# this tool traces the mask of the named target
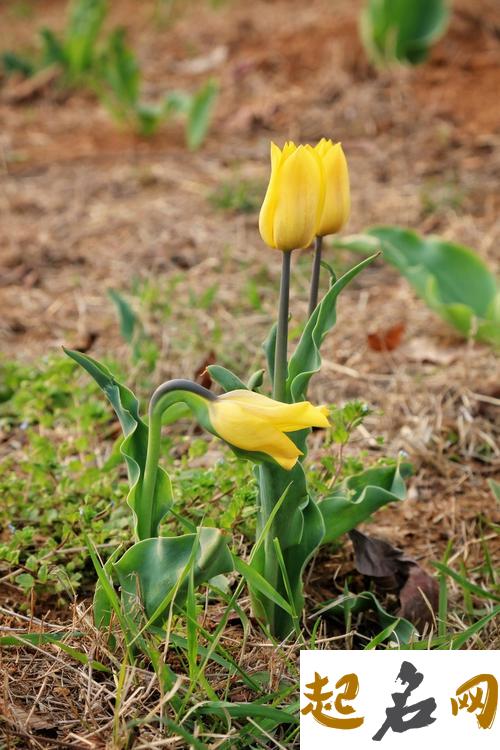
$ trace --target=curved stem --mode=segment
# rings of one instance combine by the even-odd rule
[[[141,539],[150,537],[155,535],[157,530],[153,528],[153,514],[158,467],[158,463],[160,454],[162,415],[168,408],[179,402],[185,402],[193,412],[198,413],[203,423],[203,413],[200,413],[201,401],[215,400],[216,396],[205,388],[198,384],[188,380],[176,379],[164,382],[156,389],[151,398],[149,408],[148,441],[142,493],[146,500],[141,518],[138,519],[139,535]]]
[[[282,273],[281,277],[277,332],[275,354],[274,380],[273,387],[273,398],[279,401],[284,401],[286,396],[287,358],[288,330],[289,303],[291,255],[292,251],[287,251],[282,253]]]
[[[312,315],[317,305],[318,299],[319,285],[321,266],[322,249],[323,237],[317,236],[315,239],[315,244],[313,266],[311,280],[309,303],[308,318]]]

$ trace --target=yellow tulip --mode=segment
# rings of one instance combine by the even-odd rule
[[[350,197],[349,178],[347,162],[340,143],[333,144],[331,140],[323,139],[313,148],[322,161],[325,183],[325,197],[321,217],[316,229],[316,235],[323,236],[336,233],[343,227],[349,218],[350,208]]]
[[[328,411],[327,407],[317,407],[306,401],[293,404],[285,404],[254,392],[241,389],[223,394],[208,403],[208,416],[214,432],[222,439],[234,447],[247,451],[267,454],[286,470],[292,469],[302,452],[285,433],[292,432],[311,427],[327,427],[329,423],[327,417]]]
[[[271,142],[271,176],[259,217],[259,229],[264,242],[271,247],[284,251],[307,247],[312,241],[322,214],[325,192],[325,188],[321,158],[318,152],[308,145],[297,146],[291,141],[286,143],[282,150]]]

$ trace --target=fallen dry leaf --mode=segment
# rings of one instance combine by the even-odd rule
[[[406,326],[404,322],[400,322],[389,328],[383,331],[374,332],[367,335],[367,339],[369,348],[378,352],[391,351],[400,346]]]
[[[361,574],[376,579],[378,586],[383,589],[396,592],[399,596],[400,608],[397,615],[410,621],[421,633],[426,625],[432,625],[435,621],[434,614],[438,608],[439,590],[437,580],[430,575],[412,558],[405,555],[403,551],[385,541],[368,536],[357,530],[352,530],[349,535],[353,544],[356,568]]]
[[[355,529],[349,533],[354,549],[356,569],[363,575],[376,578],[397,578],[402,575],[405,580],[407,573],[407,566],[412,560],[404,556],[403,552],[386,541],[368,536]]]
[[[439,596],[439,587],[436,579],[431,576],[416,563],[411,563],[406,582],[399,593],[400,608],[397,614],[413,623],[421,633],[427,623],[430,627],[435,621],[434,613],[438,612]]]

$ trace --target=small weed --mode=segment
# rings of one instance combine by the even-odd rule
[[[420,192],[420,198],[422,209],[424,216],[428,216],[444,210],[451,210],[458,211],[463,208],[466,195],[460,185],[455,180],[450,179],[443,181],[441,179],[437,181],[431,180],[423,185]]]
[[[210,194],[208,198],[211,205],[218,210],[235,212],[236,213],[251,213],[257,211],[261,203],[265,188],[260,182],[238,179],[225,182],[221,184]]]

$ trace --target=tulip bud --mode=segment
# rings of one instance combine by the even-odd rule
[[[287,142],[282,150],[272,142],[271,147],[271,175],[265,198],[260,212],[259,229],[264,242],[271,247],[284,251],[307,247],[312,241],[322,214],[325,191],[323,172],[320,155],[310,146],[297,146],[292,142]]]
[[[325,183],[325,198],[320,220],[316,229],[316,235],[321,236],[337,233],[345,224],[349,218],[350,208],[350,196],[348,168],[346,159],[340,143],[333,144],[332,141],[323,138],[314,148],[321,160],[323,167]]]

